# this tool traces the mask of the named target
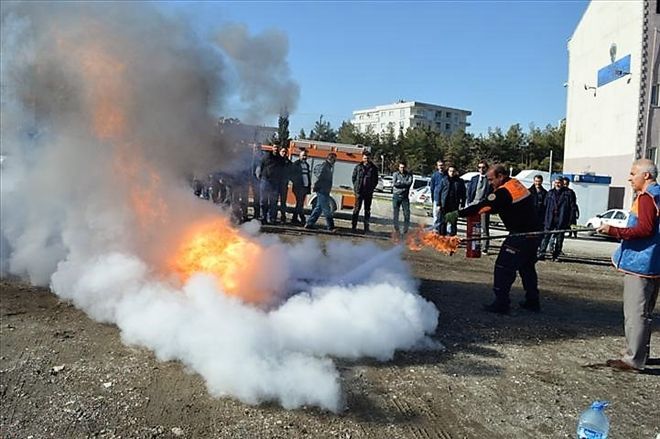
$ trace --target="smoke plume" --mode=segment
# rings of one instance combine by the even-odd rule
[[[385,251],[374,245],[331,242],[324,246],[314,238],[287,245],[274,236],[260,235],[254,222],[235,230],[217,206],[194,197],[182,177],[186,171],[226,166],[234,149],[217,137],[211,112],[230,95],[223,76],[226,69],[213,42],[199,41],[187,22],[164,18],[150,4],[122,3],[25,3],[2,5],[2,272],[22,276],[36,285],[49,285],[55,294],[74,303],[98,321],[116,323],[125,343],[149,347],[162,360],[177,359],[203,376],[212,395],[230,395],[248,403],[276,401],[286,408],[314,405],[336,411],[342,408],[339,375],[331,357],[391,359],[396,350],[433,346],[428,336],[435,330],[438,311],[416,293],[417,286],[396,248]],[[233,27],[219,32],[235,68],[248,70],[256,55],[272,59],[273,77],[252,77],[259,84],[280,84],[267,105],[257,97],[254,104],[267,107],[285,96],[297,96],[285,66],[286,42],[282,37],[252,41]],[[242,91],[244,99],[251,99],[251,92]]]

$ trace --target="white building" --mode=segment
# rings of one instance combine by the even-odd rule
[[[467,117],[471,115],[471,111],[412,101],[400,101],[393,104],[378,106],[368,109],[353,111],[353,118],[351,122],[361,132],[366,132],[369,128],[376,134],[386,133],[391,125],[396,136],[412,127],[426,127],[438,132],[450,134],[457,130],[464,130],[471,124],[467,122]]]
[[[568,43],[569,61],[564,169],[566,173],[592,173],[612,176],[608,205],[615,208],[628,207],[632,200],[632,191],[627,180],[631,162],[637,158],[648,157],[658,162],[660,142],[660,110],[658,103],[660,48],[660,6],[657,0],[591,1]]]

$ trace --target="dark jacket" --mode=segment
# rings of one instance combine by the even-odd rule
[[[378,183],[378,168],[371,162],[367,162],[367,164],[360,163],[353,168],[352,181],[355,195],[365,194],[368,195],[373,193]]]
[[[570,207],[570,224],[577,224],[577,219],[579,216],[579,207],[578,207],[576,194],[574,190],[566,187],[566,189],[569,195]]]
[[[548,191],[541,186],[539,191],[537,190],[535,185],[531,185],[528,189],[534,201],[534,207],[538,217],[544,223],[546,208],[546,200]]]
[[[304,185],[303,178],[303,169],[301,160],[297,160],[290,165],[290,179],[293,184],[293,188],[294,192],[310,193],[311,189],[312,175],[312,170],[310,162],[306,162],[309,171],[308,178],[308,182],[307,186]]]
[[[475,200],[475,198],[478,187],[480,175],[475,175],[477,176],[472,177],[468,185],[467,192],[467,197],[466,201],[468,205],[469,205],[476,201],[477,202],[483,201],[487,196],[493,192],[492,186],[487,181],[485,191],[483,197],[483,199],[479,200]],[[486,178],[485,174],[482,178]]]
[[[264,155],[261,161],[259,178],[267,181],[273,184],[279,184],[282,177],[283,167],[283,162],[282,158],[278,155],[273,154],[269,152]]]
[[[332,188],[333,178],[333,166],[326,160],[322,163],[318,164],[314,167],[313,174],[316,179],[313,185],[314,192],[319,192],[328,195],[330,194]]]
[[[442,190],[442,186],[447,178],[447,175],[436,170],[431,177],[430,184],[431,196],[433,203],[440,199],[440,195]]]
[[[571,208],[570,203],[570,194],[565,188],[559,189],[561,190],[551,189],[548,193],[546,199],[546,208],[544,221],[545,229],[548,230],[554,230],[565,229],[569,227],[570,223]]]
[[[466,191],[464,181],[457,176],[453,177],[447,177],[444,182],[440,195],[440,203],[444,212],[449,212],[457,210],[464,205],[466,197]]]
[[[409,195],[410,189],[412,185],[413,179],[413,174],[407,171],[403,173],[397,171],[393,175],[393,187],[392,191],[393,195],[395,195],[407,198]]]

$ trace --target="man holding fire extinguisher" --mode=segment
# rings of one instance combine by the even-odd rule
[[[483,307],[485,311],[501,314],[508,314],[510,306],[509,292],[518,272],[521,277],[523,286],[526,292],[525,300],[519,303],[521,307],[530,311],[539,312],[540,306],[537,274],[535,269],[539,236],[510,236],[505,239],[495,262],[493,291],[495,295],[494,302]],[[541,231],[541,225],[535,213],[533,199],[525,186],[519,181],[509,177],[505,165],[499,164],[488,169],[487,178],[494,191],[483,201],[460,210],[448,213],[445,218],[448,222],[456,217],[468,217],[485,213],[498,214],[507,230],[515,234]]]

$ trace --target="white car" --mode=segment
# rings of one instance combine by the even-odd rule
[[[382,176],[382,191],[392,193],[393,185],[393,177],[391,176]]]
[[[586,222],[586,227],[593,228],[598,228],[603,224],[607,224],[614,227],[626,227],[629,215],[629,211],[624,210],[620,209],[610,209],[610,210],[591,218]],[[589,234],[593,236],[597,232],[590,232]]]
[[[409,198],[410,202],[415,203],[431,203],[431,193],[430,186],[423,186],[423,187],[410,191]]]

